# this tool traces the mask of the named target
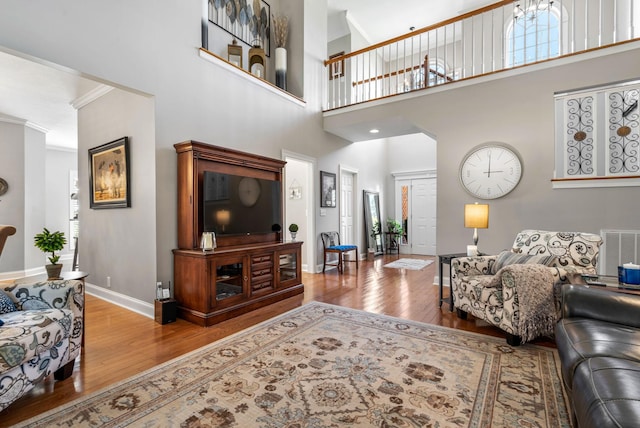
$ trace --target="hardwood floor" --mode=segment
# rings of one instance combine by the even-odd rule
[[[400,257],[378,256],[374,261],[361,262],[358,270],[350,263],[342,276],[335,270],[322,274],[302,274],[306,293],[206,328],[200,327],[180,319],[173,323],[161,325],[146,317],[88,295],[86,301],[85,349],[76,363],[73,376],[65,381],[54,382],[52,375],[0,414],[0,426],[9,426],[83,396],[210,343],[306,303],[316,301],[412,320],[496,336],[505,336],[498,328],[477,324],[471,315],[467,321],[458,319],[445,303],[440,309],[438,302],[438,286],[433,284],[438,267],[435,257],[401,256],[435,260],[432,264],[420,271],[383,268],[383,265]],[[551,340],[538,340],[536,344],[554,346]]]

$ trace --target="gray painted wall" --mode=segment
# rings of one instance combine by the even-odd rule
[[[523,177],[516,189],[505,197],[490,202],[490,229],[479,231],[479,247],[482,252],[494,253],[510,247],[516,234],[523,229],[573,230],[599,233],[604,228],[640,229],[640,222],[634,208],[640,192],[637,188],[563,189],[553,190],[551,182],[554,171],[554,92],[640,77],[639,43],[614,49],[565,59],[491,76],[487,79],[451,85],[440,90],[429,91],[422,97],[409,96],[359,109],[326,119],[344,124],[369,122],[373,119],[400,116],[428,131],[437,141],[438,190],[437,231],[438,253],[461,252],[471,240],[472,232],[463,227],[463,206],[476,200],[463,190],[458,178],[459,165],[466,153],[474,147],[485,142],[502,142],[512,145],[523,158]]]
[[[9,238],[3,251],[0,272],[23,272],[28,269],[40,268],[46,264],[46,256],[33,246],[33,237],[48,225],[46,221],[45,184],[45,136],[42,132],[21,124],[0,123],[0,150],[1,156],[0,167],[1,175],[9,184],[9,192],[0,198],[0,223],[14,225],[17,229],[16,234]]]
[[[155,200],[156,189],[154,152],[155,146],[154,99],[116,89],[78,110],[78,152],[84,161],[80,162],[78,175],[80,184],[88,187],[89,175],[88,150],[123,137],[129,136],[131,203],[131,208],[109,209],[90,209],[89,191],[81,191],[79,199],[80,235],[80,253],[82,270],[90,273],[89,282],[112,290],[150,303],[155,297],[156,269],[155,253],[156,249]]]
[[[302,85],[307,105],[302,106],[255,86],[241,76],[237,76],[199,57],[201,1],[166,2],[159,8],[156,2],[145,0],[133,5],[127,1],[79,3],[69,0],[63,0],[55,5],[44,2],[37,3],[39,13],[33,14],[33,5],[12,1],[0,18],[0,45],[12,52],[44,60],[124,88],[154,95],[155,114],[151,121],[155,134],[155,148],[145,147],[144,154],[135,156],[134,167],[141,157],[155,163],[155,168],[146,169],[147,178],[155,183],[144,215],[122,216],[127,210],[105,210],[94,214],[104,221],[91,222],[86,213],[87,200],[80,200],[82,264],[91,273],[90,282],[104,287],[107,273],[99,263],[112,263],[116,250],[119,259],[117,269],[126,273],[128,283],[145,287],[149,281],[172,279],[172,250],[176,245],[176,166],[175,143],[191,139],[278,158],[283,149],[326,160],[318,163],[319,169],[336,170],[336,157],[333,153],[349,146],[348,142],[326,133],[322,127],[322,85],[323,61],[326,57],[326,1],[286,2],[294,17],[301,17],[305,22],[291,22],[291,44],[304,43],[304,58],[289,58],[294,63],[304,61]],[[384,169],[370,160],[367,147],[349,148],[352,166],[364,170],[375,165],[359,183],[365,188],[380,186],[384,179]],[[93,115],[90,122],[79,113],[80,132],[104,133],[103,138],[92,139],[92,147],[119,137],[121,132],[108,136],[102,120],[118,113],[107,108],[104,119]],[[319,212],[312,214],[318,225],[317,231],[338,229],[338,210],[333,209],[320,221]],[[96,233],[100,234],[98,242],[108,250],[92,254],[84,241]],[[89,191],[83,157],[79,164],[81,194]],[[122,241],[119,229],[114,236],[100,233],[95,224],[129,231]],[[126,289],[124,293],[150,302],[154,295]],[[78,152],[84,154],[89,146],[85,139]],[[134,189],[143,185],[144,180],[136,179],[133,183]],[[95,257],[95,263],[85,264],[87,257]],[[120,291],[116,287],[115,273],[112,277],[113,290]],[[104,252],[108,253],[104,262],[97,262]],[[314,189],[315,197],[319,198],[319,189]],[[137,245],[145,242],[143,252]],[[156,230],[148,234],[148,226]],[[142,203],[136,197],[133,204]],[[146,273],[149,268],[156,274]]]
[[[395,182],[394,173],[423,171],[428,170],[436,170],[437,165],[437,142],[432,138],[424,134],[410,134],[408,135],[394,137],[386,139],[386,154],[388,175],[386,180],[385,195],[389,195],[385,200],[385,207],[380,209],[387,213],[383,219],[395,216]],[[397,219],[400,219],[399,213]]]
[[[154,96],[155,115],[145,118],[155,132],[155,146],[146,143],[133,162],[156,162],[144,172],[153,185],[144,214],[127,210],[105,210],[96,214],[94,225],[114,225],[119,228],[95,241],[109,249],[109,254],[96,253],[90,282],[101,285],[106,273],[103,266],[113,261],[113,251],[119,251],[117,269],[126,273],[126,282],[145,289],[148,281],[172,279],[172,250],[176,244],[176,158],[173,143],[193,139],[278,158],[283,148],[318,159],[318,169],[335,172],[342,161],[359,170],[359,189],[383,189],[389,174],[383,142],[350,144],[323,131],[322,92],[323,61],[326,57],[326,2],[318,0],[288,1],[286,6],[305,22],[292,24],[292,37],[304,45],[303,62],[302,82],[306,105],[301,106],[254,85],[216,65],[199,58],[201,1],[193,0],[158,3],[151,0],[98,2],[78,2],[70,0],[25,2],[13,0],[7,3],[0,18],[0,48],[47,61],[114,84]],[[553,158],[553,91],[635,77],[640,74],[637,51],[599,58],[471,85],[458,85],[420,97],[357,111],[356,115],[371,117],[405,116],[438,138],[438,251],[460,251],[469,241],[470,232],[462,227],[462,206],[471,200],[458,184],[457,169],[462,156],[472,147],[486,141],[504,141],[516,147],[525,159],[524,179],[512,195],[492,203],[490,230],[479,232],[482,251],[497,251],[510,245],[517,230],[529,227],[597,231],[602,227],[637,228],[632,202],[637,199],[637,189],[569,190],[551,191]],[[338,209],[328,209],[326,218],[315,212],[316,232],[338,229]],[[121,136],[132,123],[120,116],[124,130],[111,137],[102,129],[104,138],[95,138],[96,145]],[[122,292],[151,302],[152,293],[122,288]],[[136,192],[148,190],[137,176],[133,184]],[[84,236],[97,232],[87,221]],[[83,122],[80,127],[92,128],[92,122]],[[81,187],[88,181],[81,171]],[[110,115],[117,112],[111,108],[104,110]],[[137,131],[148,137],[146,128]]]
[[[25,219],[24,204],[25,193],[24,188],[24,175],[25,153],[24,149],[25,129],[24,125],[0,121],[0,175],[9,185],[9,191],[0,197],[0,223],[16,226],[16,234],[7,239],[0,261],[0,272],[15,271],[22,270],[24,266],[25,237],[24,224]]]

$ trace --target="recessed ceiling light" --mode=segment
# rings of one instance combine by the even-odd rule
[[[369,132],[373,134],[376,134],[380,132],[379,129],[375,128],[372,129],[371,128]]]

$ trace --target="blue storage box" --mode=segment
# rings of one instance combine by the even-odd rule
[[[640,285],[640,265],[628,263],[618,267],[618,277],[619,283],[623,284]]]

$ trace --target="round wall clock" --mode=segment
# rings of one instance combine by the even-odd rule
[[[467,192],[480,199],[497,199],[510,193],[519,183],[522,173],[522,163],[517,153],[510,147],[497,143],[489,143],[475,147],[466,155],[461,164],[459,173],[461,183]]]
[[[253,206],[258,200],[260,196],[261,189],[260,184],[255,178],[245,177],[240,180],[238,187],[239,197],[242,204],[248,207]]]
[[[1,178],[0,179],[0,195],[3,195],[8,191],[9,187],[7,181]]]

